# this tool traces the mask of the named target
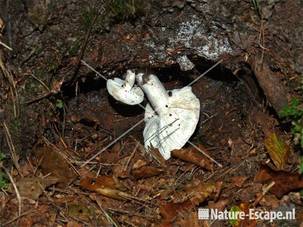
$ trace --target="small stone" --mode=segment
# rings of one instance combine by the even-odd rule
[[[189,58],[185,55],[178,57],[176,60],[179,65],[181,70],[183,71],[187,71],[191,70],[196,66],[188,59]]]
[[[185,2],[180,0],[176,0],[178,1],[174,1],[173,6],[178,8],[179,9],[183,9],[185,5]]]
[[[173,8],[169,8],[167,11],[170,13],[173,13],[174,11],[174,9]]]

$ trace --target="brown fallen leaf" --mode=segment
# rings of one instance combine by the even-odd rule
[[[17,187],[21,196],[24,197],[31,199],[36,200],[38,199],[45,189],[51,185],[56,184],[58,180],[54,177],[50,177],[50,176],[45,178],[35,177],[25,177],[16,182]],[[10,191],[13,191],[13,189],[10,189]]]
[[[262,206],[268,207],[273,210],[277,208],[279,206],[279,202],[281,202],[275,197],[277,196],[271,195],[264,195],[260,201],[259,204]]]
[[[287,162],[289,156],[290,150],[289,146],[274,132],[272,132],[265,138],[264,143],[268,153],[269,153],[271,159],[277,168],[279,170],[280,170],[284,169],[285,165]]]
[[[185,201],[189,199],[194,205],[197,205],[206,200],[208,197],[217,198],[221,190],[222,186],[222,182],[212,183],[205,183],[199,180],[195,180],[195,181],[185,186],[183,190],[179,192],[176,192],[173,197],[174,202],[181,202]]]
[[[84,177],[80,180],[80,185],[86,189],[93,191],[95,191],[100,188],[109,188],[116,189],[124,191],[126,188],[120,183],[118,179],[112,176],[107,176],[101,175],[97,177],[86,176]]]
[[[66,159],[58,152],[54,150],[51,146],[46,145],[36,148],[35,154],[43,174],[52,176],[57,178],[58,182],[58,187],[65,187],[71,183],[76,177],[76,175],[74,171]]]
[[[83,225],[78,223],[78,222],[73,221],[69,221],[66,226],[67,227],[82,227]]]
[[[118,160],[113,167],[113,174],[115,177],[123,179],[129,177],[129,172],[127,168],[124,167],[128,164],[129,158],[128,156]]]
[[[172,156],[175,158],[177,158],[187,162],[192,163],[202,168],[212,171],[214,167],[213,166],[213,162],[206,157],[194,147],[189,147],[191,148],[186,148],[172,151]],[[198,145],[198,147],[202,150],[206,152],[206,150],[202,145]]]
[[[144,166],[142,167],[137,169],[133,169],[131,172],[134,177],[138,179],[145,178],[147,178],[157,176],[164,172],[162,171],[164,170],[155,167],[149,166]]]
[[[212,209],[216,209],[220,211],[223,211],[224,209],[229,203],[230,202],[229,199],[222,199],[218,201],[214,203],[215,202],[211,201],[208,204],[208,208]]]
[[[230,220],[230,225],[232,221],[232,226],[235,227],[243,227],[241,226],[250,227],[256,227],[257,223],[255,219],[252,219],[252,220],[248,218],[249,210],[249,203],[242,203],[238,206],[232,206],[237,209],[234,210],[236,211],[240,211],[244,212],[247,216],[243,219],[239,220]]]
[[[156,176],[162,173],[163,171],[162,169],[158,167],[148,166],[148,163],[140,159],[134,163],[134,164],[132,168],[131,173],[135,178],[139,179],[143,178],[147,178],[151,177]]]
[[[176,218],[178,214],[183,213],[189,212],[194,206],[194,205],[191,201],[187,200],[187,201],[176,203],[171,202],[162,204],[159,209],[160,213],[162,217],[161,226],[164,226],[164,224],[168,224],[174,221]]]
[[[158,149],[154,148],[150,148],[148,154],[162,167],[165,167],[166,165],[166,161],[161,154]]]
[[[298,190],[303,188],[303,180],[300,174],[296,173],[290,173],[282,171],[274,171],[269,168],[265,166],[263,166],[260,171],[256,174],[254,181],[266,184],[273,182],[275,183],[271,188],[269,191],[275,195],[279,198],[280,198],[284,195],[290,192]]]
[[[178,216],[178,217],[174,223],[174,226],[178,226],[195,227],[199,227],[203,226],[203,222],[199,220],[198,216],[198,212],[197,211],[193,211],[188,214],[189,215],[182,216]]]
[[[211,161],[195,148],[193,147],[189,147],[191,148],[186,148],[172,151],[172,156],[174,157],[182,160],[196,165],[202,168],[212,171],[213,169],[213,162]],[[201,150],[206,151],[206,150],[202,145],[198,145],[198,146]]]
[[[236,176],[232,178],[231,181],[232,181],[231,183],[235,186],[241,188],[245,181],[246,181],[247,177],[243,176]]]
[[[172,198],[172,202],[165,203],[160,206],[159,210],[162,217],[160,226],[171,226],[171,223],[176,219],[179,214],[189,213],[194,207],[205,201],[208,197],[216,198],[221,190],[222,182],[212,183],[204,183],[199,180],[195,180],[195,181],[185,186],[183,190],[179,192],[175,192]]]
[[[73,217],[84,221],[88,221],[92,220],[92,219],[96,214],[95,215],[95,211],[92,207],[88,207],[87,205],[80,202],[78,203],[76,203],[68,204],[67,209],[67,213],[69,217]]]
[[[121,191],[125,189],[122,185],[117,182],[112,178],[107,176],[100,176],[96,178],[89,177],[85,177],[80,180],[80,186],[85,189],[96,192],[102,195],[110,198],[124,201],[129,200],[133,200],[139,202],[147,202],[143,200],[142,200],[123,191]]]

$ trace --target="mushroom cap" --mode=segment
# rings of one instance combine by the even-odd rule
[[[125,81],[119,78],[116,78],[107,80],[107,89],[110,95],[114,97],[116,100],[129,105],[136,105],[140,103],[144,100],[144,94],[140,87],[134,85],[134,82],[135,74],[130,74],[131,70],[127,72],[127,77]]]
[[[146,107],[145,117],[145,121],[146,125],[143,133],[145,144],[145,146],[147,149],[151,147],[158,148],[161,154],[167,161],[171,156],[171,151],[175,149],[179,149],[183,147],[195,131],[196,126],[199,120],[200,110],[200,104],[199,100],[193,93],[191,87],[187,86],[181,89],[175,89],[171,91],[171,95],[168,100],[167,109],[166,114],[157,115],[151,106],[148,103]]]

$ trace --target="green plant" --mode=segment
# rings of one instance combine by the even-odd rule
[[[291,127],[291,131],[293,135],[295,144],[299,144],[302,150],[303,148],[303,108],[302,104],[299,99],[293,98],[295,99],[292,99],[289,105],[284,108],[280,111],[279,116],[284,119],[291,122],[292,126]],[[303,158],[301,155],[299,166],[298,166],[300,175],[301,174],[303,174]]]
[[[259,17],[260,19],[261,17],[260,3],[259,0],[251,0],[251,3],[253,8]]]
[[[303,158],[301,155],[300,159],[299,168],[299,173],[302,174],[303,172]],[[303,194],[303,189],[302,192]]]
[[[237,216],[237,213],[241,212],[241,208],[238,206],[232,206],[229,211],[231,214],[231,218],[229,220],[229,224],[232,226],[238,226],[240,221]]]
[[[1,171],[0,172],[0,190],[5,189],[8,187],[8,180],[5,174]],[[1,170],[2,162],[5,158],[6,157],[0,150],[0,168]]]
[[[282,118],[287,120],[291,122],[292,126],[291,129],[292,135],[293,133],[295,143],[300,145],[300,146],[303,150],[303,108],[302,104],[298,99],[294,98],[287,107],[284,108],[280,111],[279,116]]]
[[[6,156],[0,151],[0,162],[4,160]]]
[[[140,16],[140,15],[144,15],[148,7],[148,1],[138,0],[111,0],[113,1],[108,1],[108,3],[106,6],[106,11],[111,12],[111,16],[118,21],[121,21],[130,20]]]
[[[63,100],[59,99],[57,99],[56,102],[56,104],[55,104],[58,109],[63,109],[64,108],[64,104]]]
[[[5,189],[8,187],[8,180],[6,176],[3,172],[0,171],[0,190]]]
[[[90,7],[85,7],[83,11],[82,10],[81,20],[82,18],[82,23],[84,28],[87,29],[92,25],[93,21],[97,14],[98,13],[97,9]]]

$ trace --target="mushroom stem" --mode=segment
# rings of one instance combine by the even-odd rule
[[[134,74],[131,70],[127,70],[127,72],[124,85],[125,87],[126,88],[130,90],[134,85],[135,81],[135,72]]]
[[[159,116],[167,112],[168,104],[168,98],[169,98],[168,94],[166,90],[156,75],[151,74],[145,77],[142,73],[138,73],[136,77],[138,83],[145,93],[154,110],[158,113]]]

